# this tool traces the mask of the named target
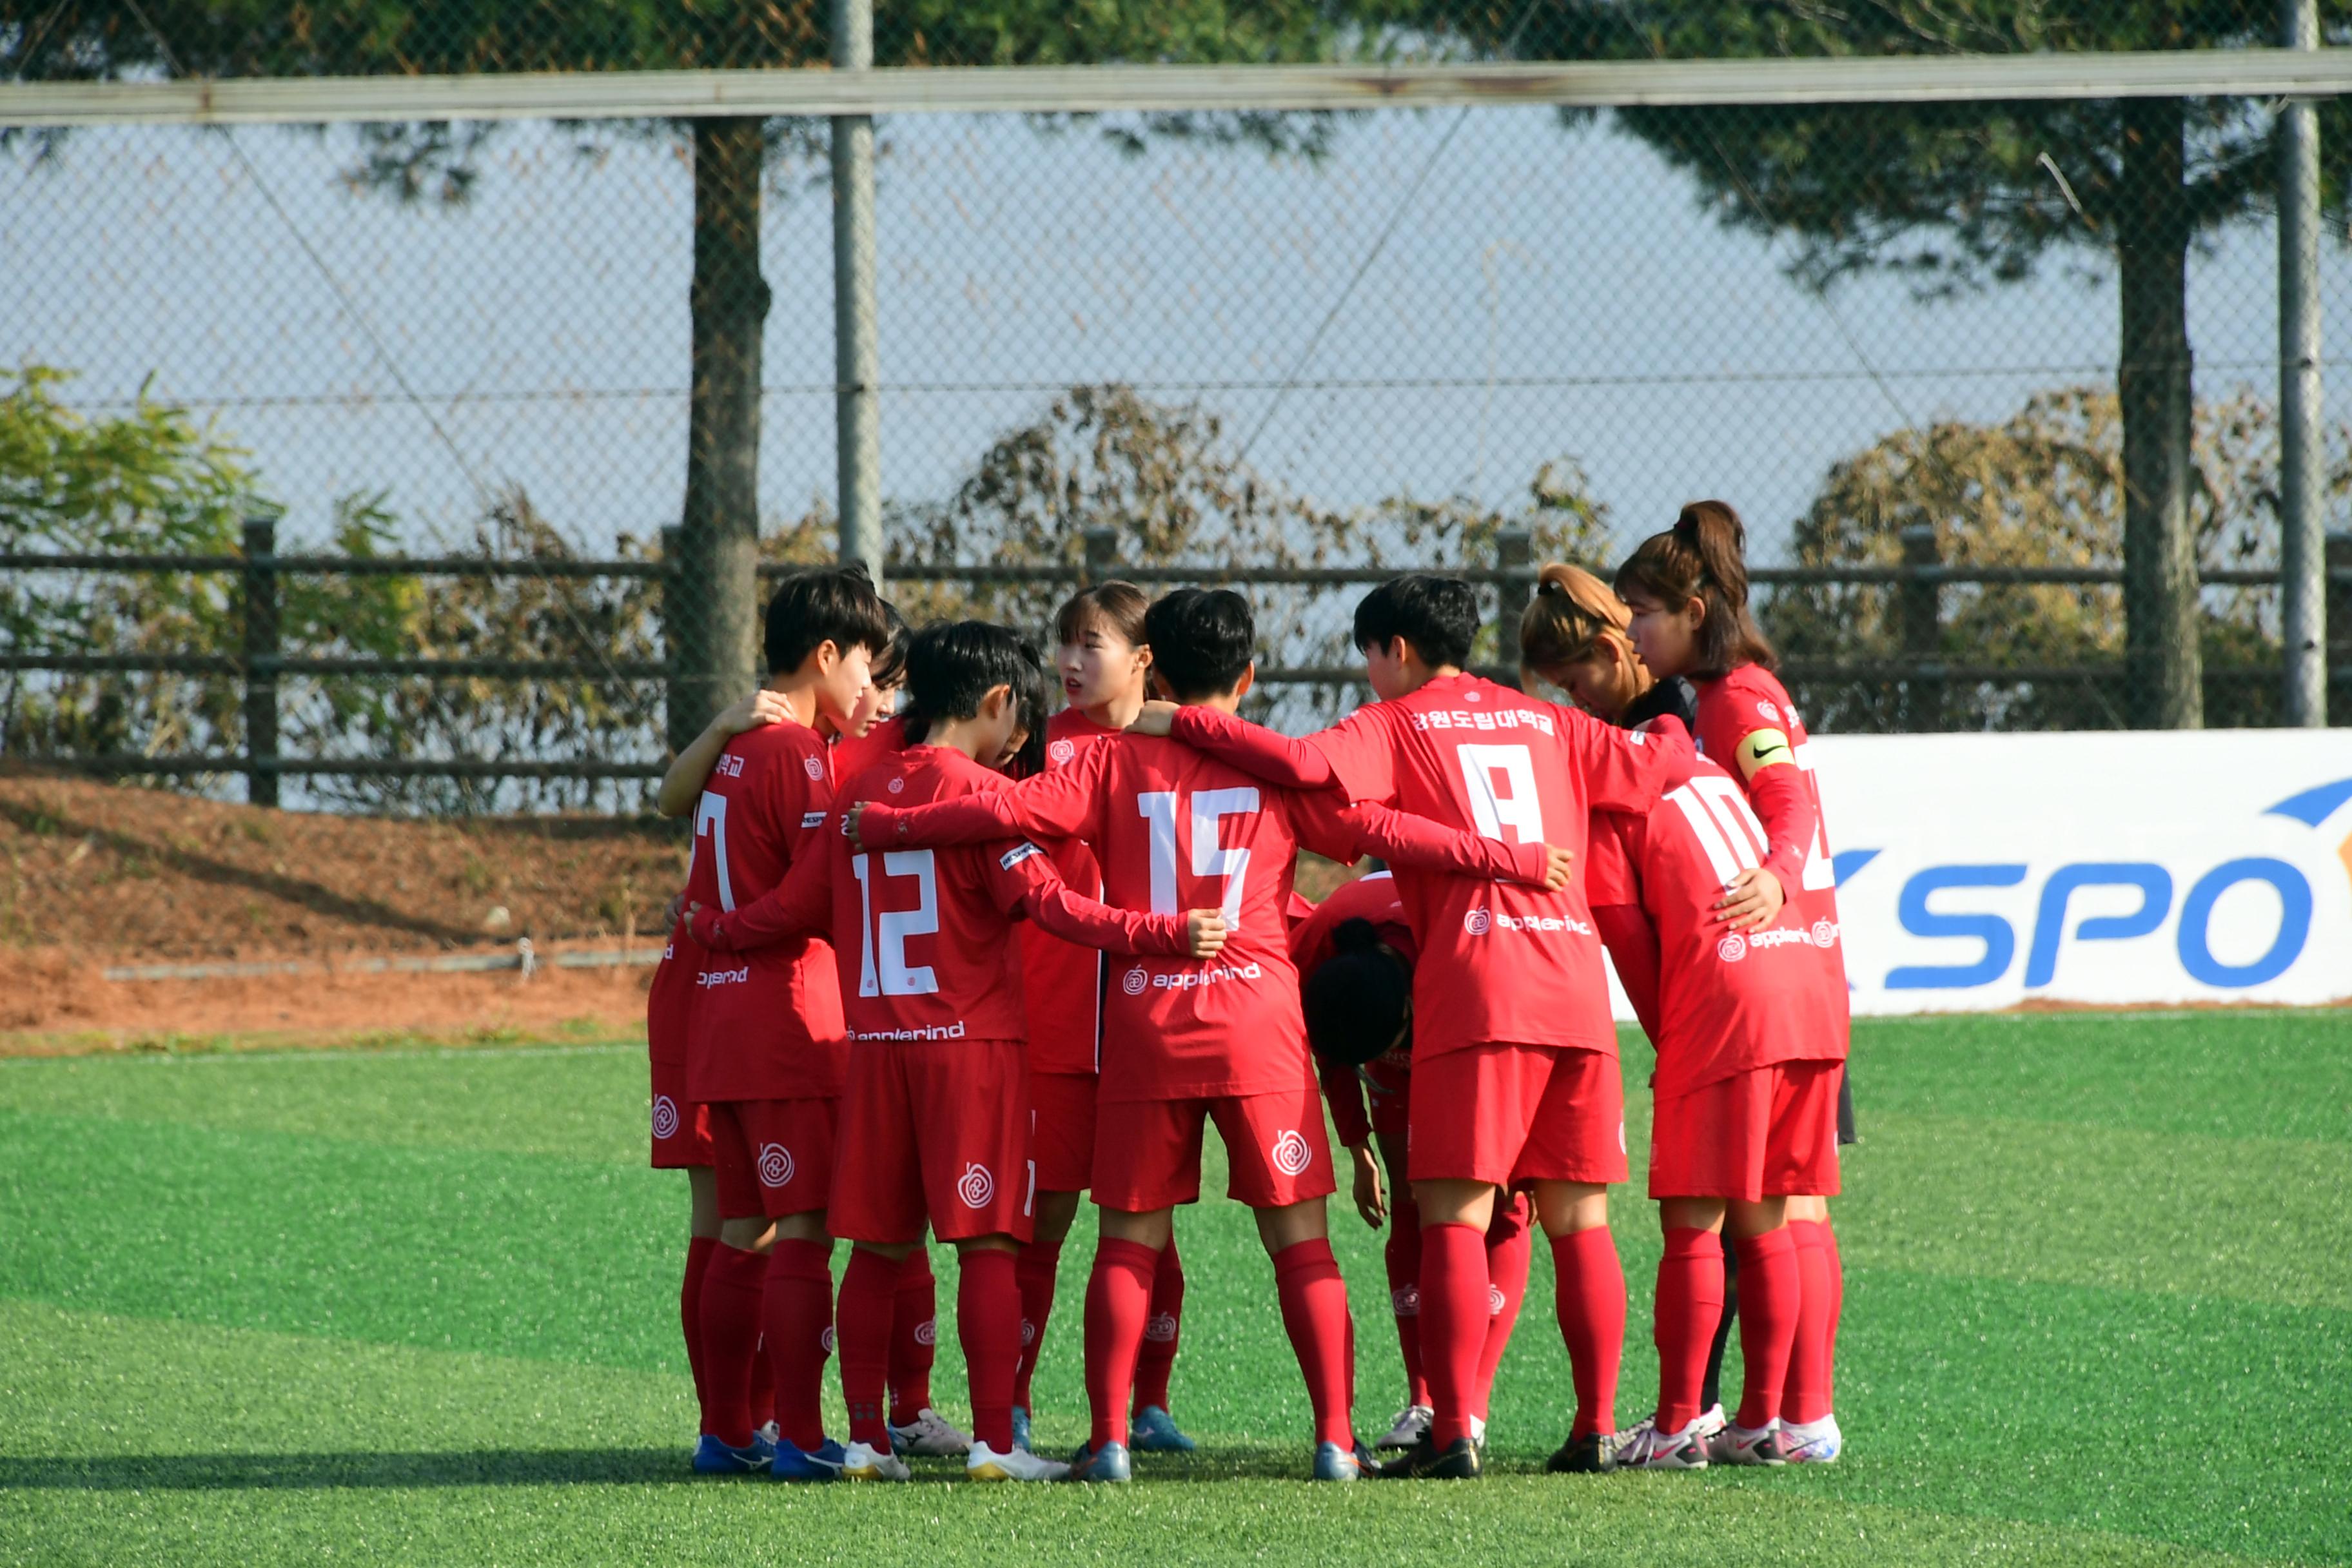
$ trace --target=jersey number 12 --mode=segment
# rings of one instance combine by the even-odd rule
[[[884,852],[881,879],[874,878],[870,862],[877,857],[864,853],[852,857],[852,867],[858,884],[863,921],[859,993],[860,996],[931,994],[939,990],[935,971],[929,965],[908,965],[905,945],[908,937],[936,933],[940,928],[934,851],[925,849]],[[913,910],[876,912],[876,881],[908,878],[918,882],[918,902]]]

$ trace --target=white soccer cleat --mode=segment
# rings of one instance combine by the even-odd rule
[[[913,1473],[905,1462],[887,1451],[879,1451],[864,1442],[854,1442],[845,1449],[840,1470],[841,1479],[856,1481],[908,1481]]]
[[[954,1427],[929,1406],[920,1408],[914,1422],[902,1426],[894,1425],[890,1427],[893,1449],[898,1454],[920,1457],[948,1457],[967,1455],[971,1446],[969,1436]]]
[[[966,1470],[968,1479],[999,1481],[1056,1481],[1067,1478],[1070,1468],[1067,1464],[1040,1458],[1017,1447],[1009,1452],[998,1453],[983,1441],[976,1439],[971,1443]]]
[[[1723,1405],[1719,1403],[1711,1406],[1697,1418],[1700,1436],[1710,1439],[1727,1426],[1728,1421]]]
[[[1833,1415],[1826,1415],[1814,1422],[1782,1426],[1780,1431],[1780,1445],[1786,1462],[1791,1464],[1824,1464],[1836,1462],[1843,1450],[1842,1434]]]
[[[1780,1467],[1786,1463],[1780,1445],[1780,1426],[1777,1418],[1759,1428],[1747,1428],[1728,1420],[1722,1430],[1706,1440],[1709,1461],[1727,1465]]]
[[[1377,1449],[1387,1450],[1409,1449],[1416,1446],[1430,1430],[1433,1420],[1433,1410],[1426,1405],[1409,1405],[1396,1414],[1390,1430],[1374,1446]]]
[[[1706,1416],[1697,1418],[1677,1432],[1663,1433],[1658,1429],[1654,1415],[1645,1417],[1622,1437],[1615,1450],[1613,1461],[1616,1469],[1686,1470],[1706,1468],[1709,1462]]]

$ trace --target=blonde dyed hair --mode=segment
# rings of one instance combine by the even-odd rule
[[[1540,569],[1537,593],[1523,614],[1518,636],[1521,670],[1545,676],[1594,655],[1606,640],[1631,650],[1629,605],[1604,582],[1591,572],[1568,563],[1549,563]]]

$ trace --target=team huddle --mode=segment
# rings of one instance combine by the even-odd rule
[[[1479,1476],[1491,1386],[1526,1289],[1535,1228],[1550,1241],[1577,1407],[1553,1471],[1831,1462],[1843,1446],[1831,1402],[1841,1275],[1826,1199],[1837,1192],[1848,1023],[1832,873],[1802,730],[1748,608],[1741,525],[1722,502],[1697,502],[1607,584],[1572,566],[1549,566],[1517,627],[1521,667],[1573,699],[1561,706],[1467,671],[1479,609],[1469,584],[1428,574],[1391,579],[1357,605],[1352,632],[1377,700],[1303,741],[1243,721],[1257,637],[1247,601],[1233,591],[1091,585],[1061,608],[1055,664],[1067,705],[1052,712],[1046,659],[1015,631],[973,620],[909,629],[854,566],[786,578],[766,612],[766,687],[717,719],[663,780],[660,808],[696,825],[688,881],[649,998],[654,1165],[689,1170],[694,1202],[680,1312],[702,1417],[695,1470],[796,1480],[910,1479],[909,1456],[959,1457],[972,1479],[1127,1481],[1135,1452],[1191,1450],[1170,1405],[1185,1287],[1171,1220],[1200,1195],[1203,1134],[1213,1121],[1227,1154],[1228,1196],[1252,1208],[1313,1414],[1313,1478]],[[1654,1315],[1662,1376],[1653,1414],[1621,1431],[1614,1406],[1628,1306],[1607,1188],[1628,1178],[1622,1086],[1603,946],[1656,1053],[1649,1186],[1665,1234]],[[1338,1184],[1326,1100],[1365,1221],[1381,1226],[1408,1397],[1374,1451],[1357,1436],[1354,1329],[1325,1213]],[[1082,1316],[1089,1436],[1066,1463],[1032,1452],[1033,1374],[1046,1343],[1061,1249],[1085,1194],[1100,1224]],[[958,1249],[955,1326],[971,1384],[968,1436],[933,1407],[936,1291],[925,1237]],[[1293,888],[1300,852],[1385,865],[1311,904]],[[1744,1383],[1728,1415],[1714,1392],[1736,1306]],[[849,1431],[824,1431],[825,1362],[836,1353]],[[834,1242],[852,1244],[835,1291]]]

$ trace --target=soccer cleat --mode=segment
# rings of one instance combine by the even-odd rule
[[[1012,1435],[1014,1447],[1025,1449],[1033,1448],[1031,1431],[1031,1415],[1027,1407],[1015,1405],[1012,1411]]]
[[[966,1469],[967,1478],[975,1480],[1003,1481],[1050,1481],[1062,1479],[1070,1473],[1070,1467],[1060,1462],[1045,1459],[1017,1447],[1000,1454],[983,1441],[974,1439],[971,1446]]]
[[[1374,1446],[1381,1450],[1409,1449],[1417,1445],[1429,1432],[1434,1413],[1429,1405],[1409,1405],[1397,1413],[1387,1434]]]
[[[1351,1482],[1360,1479],[1362,1470],[1360,1460],[1353,1447],[1344,1447],[1334,1442],[1326,1441],[1318,1444],[1314,1462],[1312,1479],[1318,1481]]]
[[[914,1422],[890,1427],[892,1452],[903,1456],[944,1457],[967,1455],[971,1440],[939,1415],[930,1406],[920,1408]],[[1015,1422],[1014,1446],[1025,1447],[1021,1423]]]
[[[1677,1432],[1661,1433],[1654,1415],[1645,1418],[1618,1438],[1612,1457],[1615,1470],[1684,1470],[1706,1468],[1708,1462],[1706,1416],[1696,1418]]]
[[[1744,1428],[1734,1420],[1707,1440],[1709,1462],[1730,1465],[1779,1467],[1786,1463],[1780,1441],[1780,1425],[1777,1419],[1758,1429]]]
[[[1154,1405],[1143,1407],[1131,1420],[1129,1446],[1134,1452],[1192,1453],[1196,1447],[1194,1440],[1179,1429],[1165,1408]]]
[[[1824,1464],[1836,1462],[1842,1452],[1842,1434],[1833,1415],[1826,1415],[1814,1422],[1792,1425],[1783,1423],[1779,1431],[1780,1447],[1788,1464]]]
[[[1584,1436],[1569,1438],[1546,1462],[1547,1472],[1559,1474],[1594,1474],[1609,1472],[1616,1468],[1616,1454],[1622,1439],[1616,1434],[1588,1434]]]
[[[1719,1403],[1712,1405],[1697,1418],[1699,1434],[1702,1437],[1710,1438],[1724,1429],[1728,1423],[1723,1405]]]
[[[770,1471],[775,1450],[756,1433],[751,1444],[740,1448],[727,1445],[716,1436],[707,1433],[702,1435],[691,1460],[692,1473],[705,1476],[761,1474]]]
[[[843,1479],[854,1481],[907,1481],[911,1479],[912,1472],[903,1460],[886,1451],[878,1452],[869,1444],[854,1441],[845,1450],[839,1473]]]
[[[1467,1437],[1457,1438],[1442,1448],[1429,1436],[1403,1454],[1382,1464],[1378,1474],[1384,1479],[1476,1479],[1483,1474],[1483,1463],[1476,1446]]]
[[[1126,1445],[1109,1441],[1097,1449],[1090,1443],[1082,1445],[1074,1454],[1066,1470],[1066,1479],[1077,1482],[1129,1482],[1132,1478],[1129,1452]]]
[[[838,1443],[828,1439],[814,1451],[803,1451],[789,1441],[780,1441],[775,1445],[773,1462],[770,1471],[772,1479],[782,1481],[816,1483],[827,1482],[839,1479],[847,1453]]]

